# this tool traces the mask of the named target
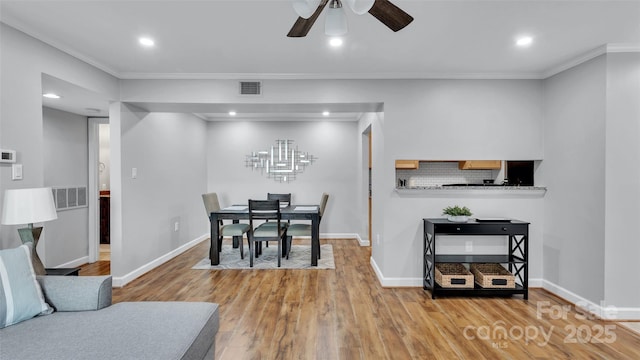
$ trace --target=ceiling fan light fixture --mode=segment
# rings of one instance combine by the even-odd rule
[[[293,0],[292,4],[295,12],[302,18],[307,19],[311,17],[317,8],[320,4],[321,0]]]
[[[340,0],[331,0],[327,9],[325,20],[325,34],[328,36],[341,36],[347,34],[348,30],[347,18],[341,3]]]
[[[375,0],[346,0],[346,2],[349,7],[354,13],[358,15],[362,15],[368,12],[373,6],[375,2]]]
[[[329,41],[329,45],[333,47],[339,47],[343,45],[343,41],[342,38],[336,37],[331,37]]]

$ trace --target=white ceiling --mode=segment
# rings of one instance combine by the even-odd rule
[[[305,38],[289,38],[285,36],[297,17],[288,0],[224,0],[56,1],[22,1],[0,0],[0,20],[120,78],[223,78],[227,79],[324,78],[545,78],[607,45],[614,49],[640,50],[640,0],[614,1],[547,0],[543,1],[468,1],[392,0],[416,19],[403,30],[394,33],[369,14],[358,16],[348,11],[349,32],[342,48],[329,48],[323,29],[323,14]],[[514,46],[515,38],[524,34],[534,36],[531,48],[521,49]],[[154,37],[157,45],[151,49],[140,48],[136,39],[143,35]]]

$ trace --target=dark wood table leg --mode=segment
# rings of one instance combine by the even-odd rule
[[[282,252],[281,256],[284,257],[286,256],[288,247],[288,236],[286,235],[286,231],[285,231],[281,240],[282,246],[281,245],[282,251]]]
[[[211,230],[210,233],[210,249],[209,256],[211,265],[218,265],[220,260],[219,255],[218,243],[219,231],[218,223],[219,223],[217,214],[211,212],[210,217]]]
[[[238,248],[239,246],[239,242],[238,237],[235,237],[234,235],[232,243],[233,248]],[[239,222],[239,220],[235,219],[231,222],[234,224],[238,224]]]
[[[311,266],[318,266],[319,250],[320,246],[319,239],[319,214],[317,213],[312,216],[312,225],[311,240],[312,244],[311,248]]]

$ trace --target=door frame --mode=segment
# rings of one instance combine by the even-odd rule
[[[89,263],[95,263],[99,258],[100,224],[100,213],[99,208],[100,204],[99,193],[100,189],[99,166],[99,152],[100,148],[99,127],[100,124],[109,124],[109,118],[103,117],[89,117],[88,120],[88,209],[88,257]]]

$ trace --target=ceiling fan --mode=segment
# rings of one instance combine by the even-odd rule
[[[339,36],[347,33],[347,26],[346,17],[340,0],[293,0],[293,7],[299,17],[287,35],[289,37],[305,37],[327,4],[329,4],[325,20],[325,33],[330,36]],[[402,10],[388,0],[345,0],[354,13],[361,15],[367,12],[372,15],[385,25],[395,32],[399,31],[413,21],[413,17]]]

